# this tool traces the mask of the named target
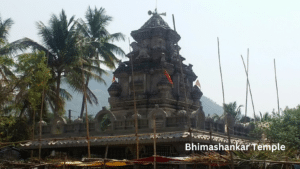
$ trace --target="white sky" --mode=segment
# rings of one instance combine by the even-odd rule
[[[245,105],[246,85],[246,78],[241,58],[241,53],[246,60],[247,48],[250,48],[249,77],[256,112],[271,112],[275,107],[277,111],[277,101],[273,60],[276,59],[278,85],[281,108],[297,106],[300,102],[300,56],[300,32],[300,1],[250,0],[246,1],[234,0],[229,1],[219,0],[209,0],[205,1],[195,0],[157,0],[158,12],[166,12],[167,16],[162,18],[173,28],[172,13],[175,17],[177,31],[181,36],[180,45],[182,49],[181,53],[186,59],[185,63],[194,65],[193,69],[200,81],[203,93],[222,106],[222,91],[218,61],[217,36],[220,40],[220,48],[226,103],[235,101],[239,104]],[[125,0],[113,0],[109,1],[99,0],[47,0],[28,0],[24,1],[16,0],[0,0],[0,12],[2,19],[12,18],[15,23],[10,32],[9,42],[25,37],[40,41],[37,31],[36,22],[41,21],[47,25],[52,14],[58,15],[63,8],[66,12],[69,19],[73,14],[78,18],[83,18],[88,6],[104,7],[109,15],[115,18],[108,28],[111,33],[120,32],[126,35],[126,40],[130,35],[130,31],[139,29],[150,17],[146,11],[155,9],[155,0]],[[129,50],[127,41],[117,43],[127,54]],[[252,117],[253,112],[249,96],[248,103],[248,112]]]

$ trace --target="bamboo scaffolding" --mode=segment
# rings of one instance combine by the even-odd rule
[[[253,100],[252,91],[251,93],[251,88],[248,75],[245,64],[242,54],[241,56],[244,67],[247,78],[247,80],[249,87],[250,94],[252,102],[253,109],[254,115],[254,122],[256,122],[255,110]]]
[[[219,39],[220,38],[217,38],[218,44],[218,53],[219,65],[221,80],[222,87],[223,101],[223,109],[224,113],[223,111],[224,115],[226,113],[227,118],[227,122],[226,127],[227,129],[228,143],[229,148],[231,143],[230,133],[228,125],[229,122],[228,117],[229,117],[227,112],[225,112],[225,99],[224,88],[222,74],[221,64],[220,57]],[[233,159],[232,152],[233,151],[230,151],[231,167],[233,169],[234,169]]]
[[[280,116],[280,112],[279,99],[278,89],[277,80],[276,67],[275,59],[274,60],[274,65],[275,79],[276,86],[277,96],[277,101],[278,109],[278,113]]]

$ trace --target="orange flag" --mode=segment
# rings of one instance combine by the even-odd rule
[[[173,85],[173,82],[170,76],[166,70],[165,69],[164,73],[170,83]]]
[[[116,81],[115,76],[113,76],[112,83]]]
[[[201,89],[201,86],[199,80],[197,80],[195,84],[197,86]]]

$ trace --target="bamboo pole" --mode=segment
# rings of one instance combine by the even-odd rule
[[[218,51],[219,65],[221,80],[222,86],[223,102],[223,110],[225,115],[225,112],[227,115],[227,122],[226,127],[227,129],[228,143],[229,148],[231,143],[230,133],[228,125],[229,120],[228,119],[228,112],[227,114],[225,111],[225,99],[224,88],[223,84],[222,71],[221,67],[220,54],[219,42],[219,38],[217,38],[218,44]],[[234,169],[234,165],[233,160],[232,151],[230,151],[231,167],[233,169]]]
[[[35,129],[34,131],[35,127],[35,110],[33,107],[33,127],[32,136],[32,140],[34,140],[34,139]],[[33,156],[33,150],[31,150],[31,159]]]
[[[154,145],[153,143],[154,147],[154,169],[156,169],[156,119],[155,114],[156,116],[156,110],[153,115],[153,123],[154,127],[153,125],[154,139]]]
[[[42,101],[41,106],[40,116],[39,127],[39,161],[41,158],[41,145],[42,129],[42,117],[43,105],[44,101],[45,89],[45,85],[43,85]],[[48,67],[49,56],[49,53],[47,53],[47,61],[46,63]]]
[[[252,102],[253,109],[254,115],[254,122],[256,122],[255,115],[255,110],[253,100],[251,89],[251,88],[248,75],[245,64],[244,60],[242,56],[241,54],[241,56],[244,67],[247,78],[247,80],[249,87],[250,94]]]
[[[104,160],[104,164],[103,168],[106,169],[106,162],[108,150],[108,145],[106,145],[105,155]]]
[[[192,137],[191,120],[190,113],[188,109],[189,107],[188,108],[188,103],[186,89],[184,78],[183,70],[182,65],[182,61],[179,54],[179,49],[178,42],[176,42],[177,50],[177,56],[180,66],[181,75],[183,83],[184,92],[185,102],[185,106],[186,112],[188,116],[187,123],[188,121],[188,125],[190,136],[189,135],[190,141],[191,144],[193,142]],[[172,15],[173,19],[174,31],[176,32],[175,22],[174,15],[173,13]],[[180,86],[177,87],[180,88]]]
[[[39,160],[41,160],[41,142],[42,128],[42,117],[43,105],[44,101],[45,87],[43,87],[42,101],[41,106],[40,118],[39,129]]]
[[[136,103],[135,90],[134,79],[133,64],[133,56],[131,56],[131,64],[132,72],[132,76],[131,81],[132,79],[133,89],[134,104],[135,120],[135,128],[136,144],[136,159],[139,159],[139,145],[138,130],[138,121],[137,116]],[[128,37],[129,43],[130,45],[130,40]],[[129,47],[130,53],[131,51]]]
[[[86,85],[84,83],[85,80],[83,71],[83,63],[82,66],[82,78],[83,84],[84,100],[86,112],[86,121],[87,137],[88,153],[88,157],[89,159],[91,154],[90,151],[90,147],[89,132],[89,126],[88,113],[87,109],[86,94]]]
[[[276,67],[275,59],[274,60],[274,65],[275,79],[276,87],[277,95],[277,99],[278,109],[278,113],[280,116],[280,112],[279,99],[278,89],[277,80]]]
[[[245,117],[244,122],[246,122],[247,112],[247,104],[248,92],[248,88],[249,84],[248,86],[248,81],[247,79],[246,86],[246,96],[245,111]],[[248,47],[247,54],[247,75],[249,71],[249,49]]]

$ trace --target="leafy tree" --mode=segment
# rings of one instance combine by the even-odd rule
[[[260,138],[264,132],[264,135],[265,133],[267,139],[272,143],[278,143],[282,144],[286,146],[290,149],[298,149],[300,144],[300,105],[299,105],[295,108],[291,108],[293,109],[286,108],[281,116],[275,113],[272,117],[267,120],[261,120],[263,121],[256,124],[257,126],[251,135]]]
[[[300,142],[300,106],[299,104],[296,108],[292,108],[292,109],[287,108],[283,111],[283,115],[281,116],[278,115],[273,117],[269,122],[269,126],[265,129],[267,136],[268,139],[272,142],[278,142],[285,145],[290,147],[291,148],[299,148]]]
[[[18,78],[22,79],[21,83],[18,86],[18,90],[16,94],[16,98],[15,101],[18,106],[20,110],[20,116],[21,118],[26,111],[30,122],[32,122],[33,118],[40,116],[39,115],[39,111],[41,107],[42,100],[42,96],[43,92],[49,90],[49,85],[48,81],[51,77],[50,68],[47,67],[45,53],[43,52],[39,52],[35,53],[23,54],[18,56],[18,62],[16,66],[16,72],[21,76]],[[45,114],[46,110],[46,104],[44,101],[43,111]]]
[[[119,47],[111,43],[116,40],[124,40],[124,36],[122,33],[118,33],[110,34],[106,28],[111,21],[112,21],[112,17],[105,14],[105,9],[103,8],[97,9],[96,6],[94,10],[89,7],[87,11],[85,16],[86,22],[80,19],[78,21],[78,28],[81,34],[81,38],[83,53],[82,53],[87,64],[88,62],[87,70],[94,72],[98,75],[93,78],[100,82],[104,82],[105,83],[101,77],[102,74],[107,72],[100,68],[100,63],[110,68],[115,68],[115,64],[118,60],[115,54],[123,56],[125,55],[124,51]],[[88,84],[91,76],[87,74],[85,84],[86,88],[88,88]],[[82,107],[80,117],[83,118],[84,104],[84,97],[83,95]],[[97,103],[97,97],[96,99],[94,103]]]

